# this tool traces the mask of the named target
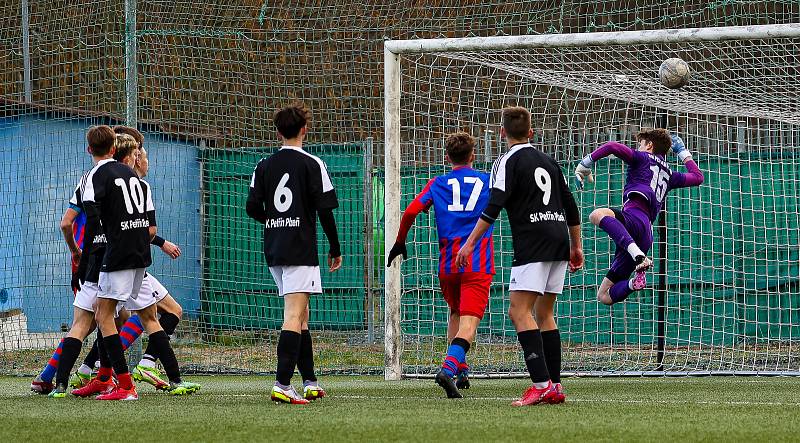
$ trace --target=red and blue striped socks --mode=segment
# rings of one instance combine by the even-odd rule
[[[460,372],[462,365],[466,366],[466,354],[470,347],[470,343],[464,339],[459,337],[455,337],[448,348],[447,355],[442,365],[442,369],[448,376],[453,377]]]

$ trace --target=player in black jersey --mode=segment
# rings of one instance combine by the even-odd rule
[[[458,253],[457,262],[460,267],[467,263],[477,241],[495,221],[502,208],[506,209],[511,229],[514,253],[510,284],[510,304],[509,315],[514,323],[533,385],[512,406],[524,406],[543,402],[558,403],[565,401],[560,382],[561,353],[560,338],[553,314],[557,294],[562,293],[567,266],[572,273],[581,268],[584,262],[581,240],[579,211],[560,167],[554,159],[531,145],[528,140],[532,135],[530,111],[520,106],[503,109],[501,134],[506,140],[510,149],[495,162],[492,170],[490,199],[488,205],[466,243]],[[530,314],[535,311],[536,318]]]
[[[312,341],[308,327],[310,294],[322,293],[317,244],[316,220],[317,216],[330,244],[328,260],[329,271],[333,272],[341,268],[342,258],[333,211],[338,205],[337,196],[324,163],[319,158],[304,151],[302,145],[307,132],[308,111],[301,105],[294,105],[282,109],[275,113],[273,121],[283,144],[280,150],[259,162],[252,176],[246,208],[247,214],[264,226],[264,254],[271,273],[284,300],[284,320],[277,346],[278,365],[275,384],[272,389],[271,397],[273,401],[295,404],[306,404],[311,400],[325,396],[325,392],[318,384],[314,371]],[[304,393],[302,398],[291,385],[291,378],[296,365],[304,381]]]
[[[98,282],[100,290],[94,317],[103,336],[100,347],[101,367],[98,376],[102,382],[110,380],[111,366],[116,373],[119,384],[111,392],[96,397],[102,400],[136,400],[138,396],[128,371],[121,341],[116,328],[114,318],[118,304],[135,301],[142,323],[150,338],[161,350],[162,362],[174,358],[174,353],[169,345],[169,338],[163,331],[156,318],[155,300],[138,300],[142,296],[139,292],[146,267],[151,264],[149,244],[156,232],[155,221],[155,210],[149,188],[141,182],[133,170],[128,166],[109,158],[98,162],[87,177],[83,194],[83,200],[87,218],[86,237],[91,240],[90,232],[96,232],[101,225],[107,241],[106,253],[103,258]],[[108,126],[102,126],[90,129],[90,139],[93,132],[114,133]]]

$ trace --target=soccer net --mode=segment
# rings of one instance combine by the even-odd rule
[[[639,128],[664,126],[683,137],[707,179],[701,187],[671,191],[666,201],[665,220],[654,228],[656,266],[647,288],[612,308],[596,303],[595,293],[609,266],[614,246],[605,233],[588,223],[588,214],[597,207],[621,207],[625,164],[613,158],[595,164],[595,183],[576,195],[582,214],[586,269],[568,277],[567,286],[557,305],[557,320],[563,339],[563,370],[579,374],[797,373],[800,360],[800,181],[793,169],[800,155],[800,74],[800,25],[767,26],[536,36],[398,41],[386,42],[386,243],[393,242],[401,211],[433,176],[446,172],[443,141],[452,131],[465,130],[478,139],[477,168],[487,171],[505,147],[499,137],[500,108],[510,105],[524,105],[533,113],[534,143],[557,160],[570,178],[578,160],[609,139],[633,145]],[[435,373],[445,352],[448,309],[438,290],[438,246],[433,214],[421,215],[410,235],[409,260],[387,271],[386,322],[387,378]],[[509,225],[501,218],[495,232],[497,271],[488,309],[467,359],[475,373],[508,375],[525,371],[514,329],[507,315],[509,304],[506,291],[512,255]],[[668,57],[679,57],[689,63],[693,74],[687,87],[673,91],[659,84],[658,65]],[[674,157],[669,158],[674,170],[683,170]]]

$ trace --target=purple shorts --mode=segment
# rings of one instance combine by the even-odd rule
[[[648,253],[652,246],[653,242],[652,224],[647,214],[637,209],[620,210],[612,207],[616,219],[623,224],[635,242],[644,253]],[[627,250],[617,247],[615,253],[612,263],[606,277],[614,283],[630,278],[635,269],[635,262],[630,256]]]

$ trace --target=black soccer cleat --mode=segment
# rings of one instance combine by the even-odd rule
[[[442,369],[436,375],[435,379],[437,384],[443,388],[448,398],[463,398],[456,385],[452,377],[446,375]]]
[[[470,389],[470,381],[467,373],[466,372],[462,372],[457,375],[456,380],[456,386],[459,390],[464,389]]]

